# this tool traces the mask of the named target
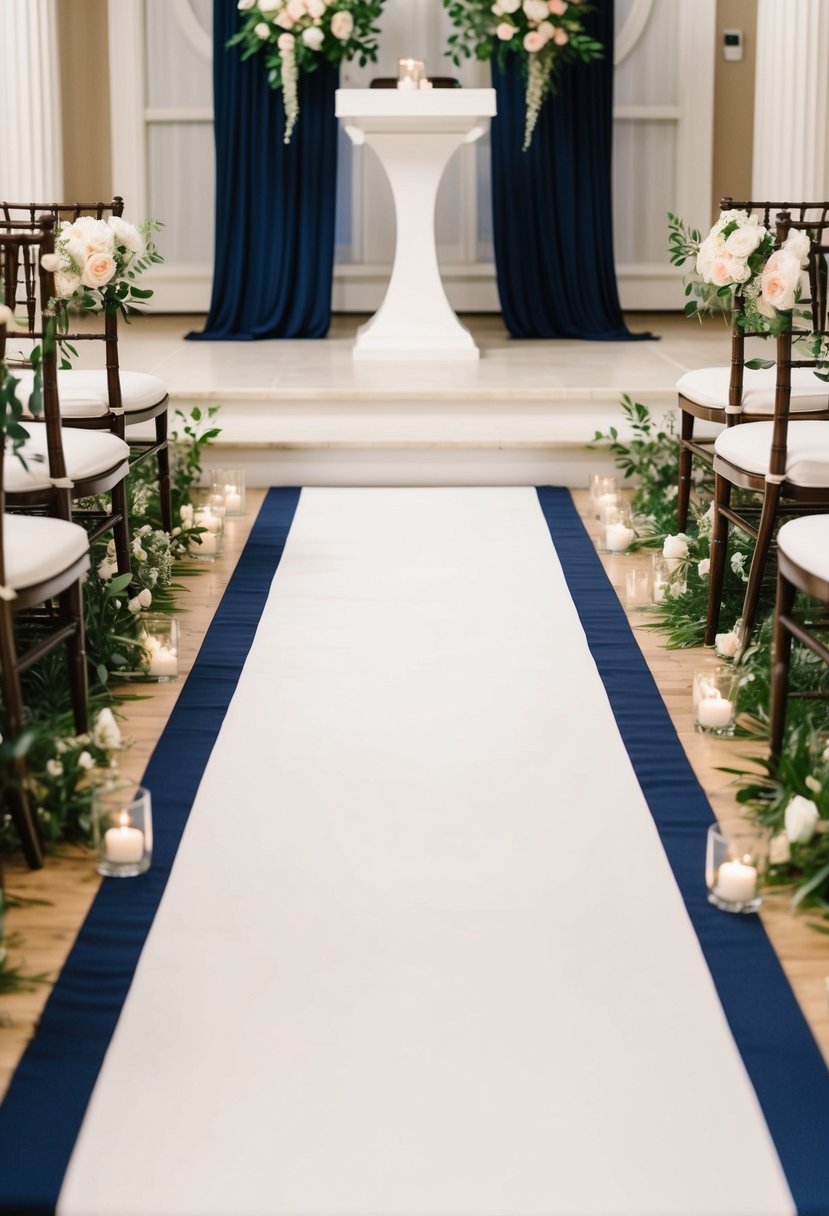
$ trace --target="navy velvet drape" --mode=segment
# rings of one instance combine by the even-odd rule
[[[196,339],[322,338],[330,326],[336,196],[337,128],[334,106],[339,70],[326,63],[313,73],[303,73],[299,80],[300,114],[289,145],[283,144],[284,114],[281,91],[269,88],[261,55],[243,62],[239,49],[224,46],[238,28],[237,0],[214,0],[214,89],[216,168],[216,233],[212,300],[204,331],[189,336]]]
[[[493,59],[493,81],[497,96],[497,116],[491,124],[494,241],[497,277],[502,312],[507,329],[516,338],[573,338],[599,340],[631,340],[621,313],[614,270],[611,178],[614,0],[597,0],[594,10],[585,16],[585,27],[605,46],[604,58],[594,63],[567,65],[557,74],[556,91],[544,102],[529,150],[522,152],[525,118],[525,81],[513,56],[502,71]]]

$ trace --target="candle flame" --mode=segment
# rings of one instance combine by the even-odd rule
[[[130,816],[126,810],[122,810],[119,815],[119,826],[121,829],[125,829],[130,826]]]

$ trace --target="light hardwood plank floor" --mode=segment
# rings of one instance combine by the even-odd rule
[[[49,858],[45,869],[31,874],[18,864],[6,867],[6,883],[10,893],[47,902],[9,912],[7,932],[20,935],[23,945],[14,955],[31,971],[57,976],[99,885],[90,855],[82,850],[68,850]],[[762,754],[762,747],[735,740],[712,739],[693,732],[690,690],[693,670],[700,658],[699,650],[667,651],[659,634],[643,627],[641,614],[629,614],[636,638],[662,694],[681,741],[720,821],[740,817],[730,779],[718,769],[746,756]],[[826,1000],[829,971],[829,941],[789,913],[787,896],[775,894],[764,899],[762,919],[825,1059],[829,1062],[829,1007]],[[188,593],[183,597],[181,667],[187,674],[260,506],[264,491],[249,491],[247,516],[229,521],[224,555],[198,577],[187,580]],[[124,705],[122,729],[134,741],[121,765],[135,775],[141,774],[176,700],[183,680],[151,687],[151,697]],[[35,991],[3,998],[0,1004],[0,1095],[4,1093],[18,1060],[32,1034],[49,991],[43,985]],[[649,565],[648,554],[602,556],[605,570],[623,602],[625,573],[633,564]],[[574,491],[574,498],[591,535],[595,535],[596,523],[586,515],[586,492]]]

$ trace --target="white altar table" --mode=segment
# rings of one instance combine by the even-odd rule
[[[459,360],[477,359],[479,351],[468,331],[459,321],[446,296],[439,272],[434,227],[435,204],[439,184],[450,158],[458,148],[479,138],[485,132],[488,119],[496,113],[494,89],[449,89],[414,91],[378,89],[339,89],[336,95],[336,111],[353,143],[373,147],[388,177],[394,198],[397,236],[391,279],[381,308],[358,332],[353,352],[355,359],[437,358]]]

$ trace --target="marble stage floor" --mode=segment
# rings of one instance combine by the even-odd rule
[[[688,369],[729,361],[729,331],[719,319],[701,323],[665,313],[630,315],[631,332],[652,332],[660,340],[621,343],[568,340],[520,341],[509,338],[498,315],[476,315],[463,317],[482,353],[474,365],[422,361],[354,364],[350,353],[361,316],[337,315],[325,340],[266,340],[254,342],[187,342],[184,335],[203,326],[203,317],[176,315],[140,317],[121,329],[122,366],[160,374],[168,383],[174,405],[183,409],[219,403],[222,434],[216,449],[223,461],[246,466],[251,484],[537,484],[544,481],[579,486],[598,459],[586,446],[596,433],[620,421],[619,399],[626,393],[649,406],[659,422],[675,407],[675,381]]]

